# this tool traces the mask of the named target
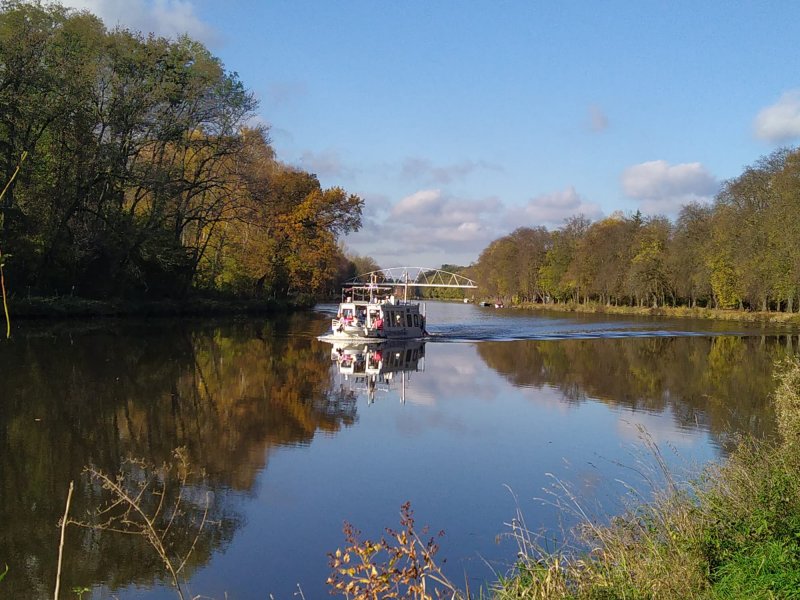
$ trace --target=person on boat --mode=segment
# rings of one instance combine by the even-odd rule
[[[376,322],[379,316],[379,312],[374,310],[369,310],[367,317],[366,326],[371,329],[376,328]]]

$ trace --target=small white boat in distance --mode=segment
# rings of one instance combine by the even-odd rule
[[[397,299],[392,293],[393,288],[388,285],[372,284],[356,284],[343,288],[342,301],[339,305],[336,317],[332,319],[330,333],[319,338],[326,341],[347,340],[372,342],[390,339],[412,339],[421,338],[426,335],[425,324],[424,304]]]

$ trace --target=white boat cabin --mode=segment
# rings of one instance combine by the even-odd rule
[[[331,336],[335,338],[405,339],[421,338],[425,335],[425,316],[421,309],[420,303],[397,300],[393,295],[385,296],[379,294],[379,288],[373,288],[368,299],[356,299],[352,296],[346,296],[344,301],[340,303],[337,315],[332,321],[332,329]]]

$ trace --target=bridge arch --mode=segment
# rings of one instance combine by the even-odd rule
[[[477,289],[477,284],[472,280],[464,276],[439,269],[422,267],[390,267],[359,275],[348,281],[346,285],[370,284],[399,285],[418,287]]]

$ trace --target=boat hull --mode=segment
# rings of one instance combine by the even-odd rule
[[[381,343],[394,340],[400,341],[409,340],[422,340],[427,336],[423,331],[411,332],[404,334],[399,332],[392,335],[363,335],[363,329],[361,335],[347,334],[340,332],[333,331],[317,337],[318,340],[331,342],[372,343]]]

